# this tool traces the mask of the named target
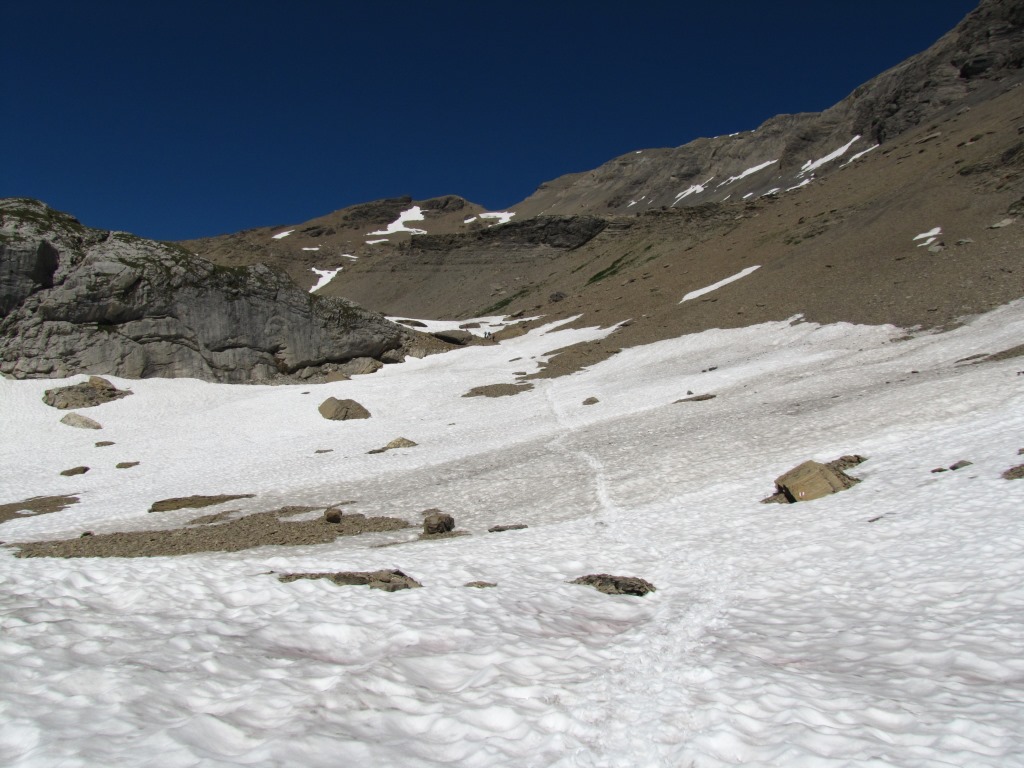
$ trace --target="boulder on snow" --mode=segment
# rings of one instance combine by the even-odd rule
[[[278,578],[283,582],[290,582],[302,579],[326,579],[337,585],[363,585],[388,592],[392,592],[406,589],[423,587],[419,582],[396,569],[367,572],[308,573],[281,574]]]
[[[48,405],[62,410],[92,407],[128,396],[134,393],[127,390],[119,390],[108,380],[98,376],[90,376],[88,381],[74,385],[46,390],[42,399]]]
[[[381,448],[373,449],[367,452],[369,454],[379,454],[393,449],[414,447],[419,444],[402,436],[391,441],[385,446]]]
[[[371,357],[357,357],[337,366],[335,373],[340,373],[349,376],[371,374],[383,367],[383,363]]]
[[[778,493],[784,496],[786,501],[791,503],[816,499],[851,487],[858,481],[846,475],[842,469],[834,468],[816,461],[808,460],[778,477],[775,482]]]
[[[59,475],[66,476],[72,476],[84,474],[89,471],[90,468],[86,466],[78,466],[72,468],[61,471]]]
[[[452,516],[437,509],[432,509],[424,511],[423,531],[425,535],[437,535],[447,533],[453,531],[455,527],[455,522]]]
[[[445,330],[443,331],[434,331],[431,335],[440,340],[448,343],[462,346],[473,341],[473,334],[466,330]]]
[[[86,429],[102,429],[102,425],[90,418],[77,413],[68,413],[61,419],[61,423],[72,427]]]
[[[320,413],[325,419],[342,421],[347,420],[371,418],[371,414],[360,404],[354,400],[349,399],[339,400],[331,396],[321,404],[318,409]]]
[[[592,574],[578,578],[568,583],[588,585],[606,594],[622,594],[638,596],[643,596],[650,592],[656,591],[656,587],[642,578],[627,576],[618,576],[607,574]]]

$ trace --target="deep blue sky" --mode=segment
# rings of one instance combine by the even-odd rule
[[[302,221],[351,204],[405,194],[421,199],[453,192],[497,211],[524,199],[542,182],[568,172],[586,170],[633,149],[679,145],[698,137],[750,129],[776,113],[825,109],[878,73],[928,46],[976,6],[976,0],[865,0],[841,4],[818,0],[653,1],[388,2],[335,0],[65,1],[0,0],[4,39],[0,52],[4,80],[0,132],[4,152],[0,196],[35,196],[95,227],[126,230],[157,239],[180,239]]]

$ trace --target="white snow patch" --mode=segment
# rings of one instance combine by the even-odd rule
[[[319,251],[320,247],[318,246],[316,247],[303,247],[302,250],[305,251]]]
[[[379,239],[367,240],[364,242],[369,245],[373,245],[382,243],[389,242],[389,238],[383,238]]]
[[[793,191],[809,184],[813,179],[813,177],[810,177],[803,180],[797,184],[793,186],[786,189],[786,191]]]
[[[894,327],[780,322],[689,335],[623,351],[570,377],[534,380],[535,389],[507,398],[461,398],[473,386],[513,380],[555,349],[600,338],[611,331],[548,324],[523,337],[404,362],[350,381],[296,386],[222,385],[179,379],[111,380],[136,394],[89,410],[104,431],[70,430],[40,398],[46,389],[86,379],[0,381],[0,504],[56,492],[81,492],[81,502],[62,512],[17,518],[0,525],[6,543],[176,526],[222,508],[253,511],[354,499],[353,511],[401,516],[417,527],[428,505],[448,510],[472,536],[416,543],[416,529],[338,539],[332,544],[152,558],[15,558],[12,546],[0,548],[0,702],[0,755],[7,766],[129,765],[606,766],[1019,766],[1024,747],[1020,691],[1024,629],[1024,481],[999,477],[1018,457],[1024,426],[1024,385],[1016,360],[957,366],[966,355],[1016,346],[1024,334],[1024,302],[1019,301],[950,330],[892,343],[903,331]],[[870,457],[849,472],[863,481],[841,494],[782,508],[760,505],[775,477],[806,459],[831,460],[845,452]],[[392,594],[318,581],[279,582],[274,573],[398,568],[423,582],[425,588]],[[659,589],[643,598],[610,596],[567,582],[585,573],[640,575]],[[147,514],[157,498],[231,492],[260,494],[225,507]],[[342,425],[320,418],[316,406],[328,396],[351,397],[367,406],[374,418]],[[382,456],[366,454],[400,435],[420,444]],[[675,403],[689,389],[719,395],[706,403]],[[526,522],[526,530],[487,534],[489,525]],[[86,475],[62,479],[61,468],[91,465]],[[931,474],[961,458],[974,462],[963,470]],[[498,583],[494,590],[465,589],[472,579]],[[116,445],[94,448],[98,435]]]
[[[341,254],[342,257],[347,258],[354,261],[354,260],[358,260],[359,257],[351,254]]]
[[[844,163],[839,167],[845,167],[851,164],[857,160],[880,146],[878,143],[864,150],[858,152],[854,154]]]
[[[742,199],[746,200],[747,199],[753,196],[754,192],[750,192],[743,195]]]
[[[397,219],[389,224],[385,229],[369,232],[368,235],[389,235],[404,232],[415,234],[427,234],[426,230],[416,228],[408,227],[407,223],[413,221],[421,221],[426,219],[419,205],[413,207],[401,213]]]
[[[331,270],[323,270],[316,268],[312,268],[312,271],[319,276],[319,280],[314,286],[310,288],[309,292],[313,293],[327,285],[342,269],[341,267]]]
[[[479,216],[481,219],[492,220],[496,220],[495,224],[490,226],[495,226],[508,223],[516,214],[515,212],[505,211],[500,212],[488,212],[480,213]]]
[[[916,240],[922,240],[926,238],[935,238],[942,234],[942,226],[934,226],[926,232],[922,232],[921,234],[914,234],[913,239]]]
[[[682,303],[699,297],[740,279],[752,273],[758,269],[760,265],[756,265],[744,269],[733,275],[706,287],[689,292],[678,303]]]
[[[774,160],[770,160],[747,169],[735,176],[731,176],[717,185],[717,188],[734,183],[735,182],[762,170],[778,162],[778,158]]]
[[[704,192],[708,184],[713,180],[714,176],[712,176],[706,181],[700,184],[695,184],[683,191],[677,194],[672,206],[676,205],[680,201],[693,194],[699,194]]]
[[[476,216],[473,216],[466,218],[463,223],[468,224],[472,223],[476,221],[478,217]]]
[[[761,195],[760,197],[771,196],[777,194],[783,190],[779,187],[774,188],[770,189]]]
[[[293,229],[291,230],[287,230],[279,233],[272,236],[272,239],[276,240],[285,238],[291,234],[296,230]]]
[[[811,171],[813,171],[825,164],[834,160],[842,156],[854,143],[860,139],[860,135],[857,135],[846,144],[823,157],[817,160],[808,160],[802,167],[800,171],[797,175],[799,177]]]

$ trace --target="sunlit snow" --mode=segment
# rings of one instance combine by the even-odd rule
[[[504,211],[500,212],[486,212],[478,214],[480,219],[493,220],[497,221],[495,225],[508,223],[516,214],[515,212]]]
[[[314,247],[303,247],[302,250],[305,251],[319,251],[321,247],[318,246]]]
[[[283,239],[291,234],[296,230],[292,229],[293,230],[287,230],[279,233],[272,236],[272,239]]]
[[[747,169],[735,176],[731,176],[722,182],[719,183],[716,188],[731,184],[735,182],[762,170],[778,162],[778,158],[774,160],[770,160]]]
[[[461,397],[472,386],[513,381],[557,348],[600,338],[610,330],[547,325],[523,337],[405,362],[342,383],[235,387],[188,380],[112,380],[135,395],[87,410],[103,431],[72,430],[40,399],[45,390],[70,381],[0,381],[0,504],[53,493],[80,493],[81,502],[64,511],[12,520],[0,526],[4,542],[181,525],[210,511],[353,502],[345,511],[398,515],[416,524],[430,506],[450,512],[469,537],[416,542],[416,530],[342,538],[328,545],[133,559],[17,559],[0,547],[0,763],[11,766],[463,766],[660,767],[1021,766],[1024,615],[1024,481],[1001,479],[1024,445],[1024,380],[1020,358],[970,365],[962,358],[1017,346],[1024,335],[1024,302],[1016,302],[947,332],[909,337],[898,327],[780,322],[696,334],[629,349],[569,377],[535,380],[533,390],[505,398]],[[806,459],[831,460],[846,452],[869,457],[851,471],[862,482],[834,496],[794,505],[762,505],[775,477]],[[276,572],[402,569],[425,587],[393,594],[317,581],[279,582]],[[644,598],[605,595],[567,582],[587,572],[641,576],[658,588]],[[259,496],[212,510],[146,513],[152,501],[173,496],[249,492]],[[326,422],[316,408],[328,396],[355,398],[374,415],[363,421]],[[401,434],[417,447],[368,455]],[[515,521],[530,528],[491,535],[488,526]],[[718,395],[707,402],[676,402],[690,391]],[[62,468],[90,465],[86,475],[60,477]],[[932,473],[962,459],[973,462],[961,470]],[[475,579],[498,584],[489,590],[463,587]]]
[[[860,158],[872,151],[878,148],[881,145],[877,144],[858,152],[852,155],[841,167],[845,167],[851,164]]]
[[[713,180],[714,176],[712,176],[706,181],[700,184],[696,184],[692,185],[685,190],[677,194],[675,199],[672,205],[675,205],[687,197],[693,194],[699,194],[704,192],[708,184]]]
[[[319,276],[319,280],[314,286],[310,288],[309,292],[313,293],[327,285],[342,269],[341,267],[331,270],[322,270],[315,267],[311,270]]]
[[[797,184],[793,186],[786,189],[786,191],[793,191],[807,185],[813,181],[813,177],[810,177],[803,180]]]
[[[366,240],[365,243],[369,245],[373,245],[382,243],[389,242],[389,238],[383,238],[379,239]]]
[[[935,227],[932,229],[914,236],[913,240],[915,241],[923,239],[923,242],[917,244],[917,247],[925,247],[930,245],[936,241],[942,232],[942,227]]]
[[[678,303],[682,303],[699,297],[740,279],[752,273],[758,269],[760,265],[756,265],[744,269],[733,275],[708,286],[689,292]]]
[[[860,139],[860,135],[857,135],[846,144],[823,157],[816,160],[808,160],[802,167],[797,176],[802,176],[842,156],[854,143]]]
[[[425,219],[420,206],[414,206],[411,208],[402,212],[396,220],[392,222],[383,230],[378,230],[367,233],[369,235],[387,235],[405,232],[413,234],[427,234],[426,230],[408,227],[407,223],[413,221],[421,221]]]

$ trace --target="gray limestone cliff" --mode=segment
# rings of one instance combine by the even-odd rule
[[[267,266],[222,267],[195,256],[181,246],[146,240],[126,233],[93,230],[33,199],[0,199],[0,372],[17,377],[58,377],[81,373],[118,375],[131,378],[190,377],[223,382],[266,382],[329,372],[336,365],[358,356],[397,361],[417,346],[418,335],[344,299],[313,296]]]

